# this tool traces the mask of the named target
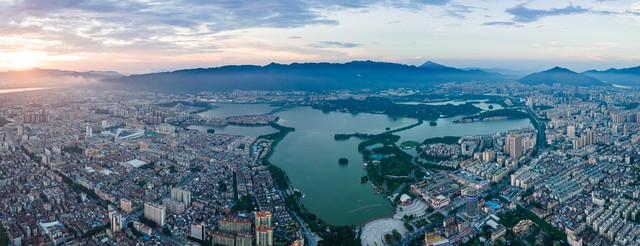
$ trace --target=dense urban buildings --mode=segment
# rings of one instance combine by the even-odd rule
[[[405,89],[379,91],[291,92],[250,92],[182,94],[109,91],[90,89],[58,89],[0,94],[0,116],[9,122],[0,128],[0,212],[4,237],[11,245],[60,244],[70,243],[119,245],[140,243],[178,245],[194,244],[215,245],[331,245],[332,240],[365,245],[460,245],[464,244],[585,245],[634,245],[640,243],[640,195],[638,179],[638,154],[640,114],[637,103],[640,97],[636,90],[621,88],[574,88],[568,93],[558,93],[555,86],[526,87],[505,83],[488,86],[466,85],[443,85],[428,91]],[[476,127],[478,122],[496,124],[519,117],[527,122],[526,126],[467,135],[431,137],[415,143],[390,137],[416,127],[438,127],[421,121],[378,133],[358,134],[363,163],[353,163],[365,176],[353,185],[367,184],[369,192],[378,192],[394,211],[390,216],[369,221],[355,227],[330,225],[305,207],[305,190],[299,190],[289,184],[283,171],[268,160],[276,144],[288,131],[276,112],[298,107],[321,107],[344,100],[364,101],[368,98],[387,98],[397,104],[420,95],[440,97],[450,102],[453,98],[486,98],[470,102],[481,109],[476,115],[506,113],[504,117],[468,118],[447,123]],[[267,112],[227,116],[213,116],[203,113],[227,105],[244,107],[247,103],[274,104]],[[251,134],[252,127],[273,127],[273,131]],[[350,105],[339,110],[345,114],[350,113]],[[241,130],[230,133],[231,126]]]
[[[258,0],[0,0],[0,246],[124,246],[523,246],[640,246],[640,0]]]

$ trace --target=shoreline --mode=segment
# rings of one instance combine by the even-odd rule
[[[424,120],[420,119],[419,118],[417,123],[416,123],[400,127],[395,129],[391,129],[378,134],[361,133],[339,134],[341,133],[335,134],[334,135],[334,140],[337,141],[344,141],[348,140],[353,137],[357,138],[361,140],[366,140],[372,138],[374,138],[378,136],[388,134],[392,134],[403,131],[411,129],[421,125],[424,123]]]
[[[268,167],[272,177],[279,187],[285,198],[288,210],[299,219],[299,223],[304,222],[303,227],[309,228],[316,235],[322,237],[331,237],[331,233],[327,234],[328,231],[335,231],[334,228],[347,227],[352,228],[354,233],[361,233],[361,229],[368,224],[374,221],[382,219],[392,219],[397,212],[397,208],[394,203],[388,196],[384,198],[393,210],[387,215],[371,217],[359,223],[348,225],[335,225],[326,222],[304,206],[304,201],[302,200],[301,193],[296,192],[286,172],[277,165],[269,160],[273,155],[279,143],[286,137],[289,132],[297,130],[295,128],[287,127],[279,124],[280,122],[274,122],[269,125],[278,131],[274,133],[260,136],[257,137],[273,141],[268,151],[262,158],[262,164]],[[392,134],[411,129],[425,123],[425,120],[415,119],[418,121],[394,129],[390,129],[378,134],[371,134],[368,137],[379,135]],[[371,193],[385,194],[375,191],[375,186],[371,185]],[[285,109],[296,108],[290,105],[279,110]],[[443,117],[446,118],[456,118],[454,117]],[[318,110],[316,108],[311,109]]]
[[[279,142],[285,138],[291,132],[296,130],[294,128],[283,126],[275,122],[269,125],[279,131],[275,133],[259,136],[258,139],[264,139],[273,141],[267,153],[261,159],[261,163],[268,168],[272,178],[283,194],[288,209],[300,222],[304,222],[303,231],[311,231],[313,235],[304,234],[307,236],[313,236],[315,241],[324,238],[330,239],[336,236],[334,233],[339,233],[340,229],[350,228],[354,235],[359,235],[360,230],[368,223],[380,219],[389,218],[387,215],[369,219],[362,223],[347,225],[335,225],[327,222],[306,208],[302,200],[301,193],[294,188],[286,172],[275,164],[269,161]],[[391,217],[396,212],[394,207]],[[359,240],[357,236],[354,240]],[[387,198],[385,201],[390,202]]]

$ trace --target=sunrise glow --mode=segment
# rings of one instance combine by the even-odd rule
[[[238,1],[38,1],[34,0],[16,1],[0,0],[0,71],[40,67],[73,70],[106,70],[134,73],[171,70],[190,67],[208,67],[232,64],[257,64],[324,61],[378,60],[420,65],[425,60],[435,60],[462,67],[501,67],[513,69],[542,69],[552,65],[563,65],[577,70],[630,66],[640,63],[640,3],[636,0],[608,1],[597,0],[575,1],[482,1],[460,0],[386,1],[318,1],[312,0],[264,1],[248,4]]]
[[[29,69],[37,67],[41,65],[41,61],[45,58],[45,54],[41,52],[31,51],[19,51],[17,52],[0,53],[0,68],[4,70],[22,70]]]

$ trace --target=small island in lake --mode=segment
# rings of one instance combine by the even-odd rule
[[[468,123],[482,121],[500,120],[517,119],[523,119],[529,117],[528,113],[521,111],[517,109],[500,109],[498,110],[486,111],[478,114],[469,116],[463,117],[454,121],[454,123]]]
[[[489,109],[491,110],[495,108],[494,107],[493,105],[489,105],[488,108]]]
[[[423,145],[438,144],[438,143],[445,144],[457,144],[460,137],[456,136],[445,136],[443,137],[436,137],[425,139],[422,143]]]
[[[339,162],[340,165],[347,165],[349,162],[347,158],[340,158],[338,162]]]
[[[411,149],[416,147],[419,143],[416,141],[405,141],[401,143],[401,147],[404,149]]]
[[[365,183],[368,182],[369,179],[368,176],[362,176],[360,181],[361,183]]]
[[[360,100],[351,98],[345,99],[325,101],[315,102],[311,106],[324,112],[334,111],[345,112],[349,112],[353,114],[362,113],[386,114],[391,117],[399,117],[412,118],[426,120],[436,120],[442,117],[451,117],[461,115],[469,115],[478,113],[482,110],[468,103],[457,105],[450,104],[442,105],[431,105],[421,104],[415,105],[394,103],[391,99],[382,97],[376,97],[372,96]]]

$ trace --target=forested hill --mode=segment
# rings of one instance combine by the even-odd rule
[[[368,61],[354,61],[346,63],[293,63],[288,65],[273,63],[265,66],[245,65],[236,65],[211,68],[201,68],[149,74],[135,75],[114,79],[106,80],[112,85],[129,87],[149,90],[180,91],[227,90],[304,90],[309,91],[318,90],[409,87],[414,88],[427,87],[439,82],[499,81],[504,79],[503,75],[476,70],[466,70],[449,67],[439,66],[431,62],[426,66],[416,66],[393,63]]]

